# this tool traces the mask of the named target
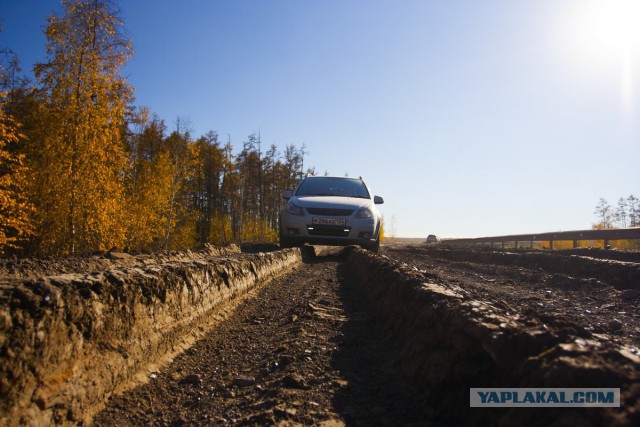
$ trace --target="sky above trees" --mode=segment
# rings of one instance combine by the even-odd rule
[[[640,146],[640,31],[629,17],[638,11],[633,1],[528,0],[522,1],[344,1],[310,2],[122,0],[118,3],[134,52],[123,73],[135,91],[135,104],[148,107],[174,129],[177,116],[188,123],[196,139],[212,129],[239,149],[250,133],[258,131],[265,146],[306,145],[305,166],[314,166],[319,173],[363,176],[374,192],[386,198],[381,211],[397,236],[467,237],[588,228],[598,220],[593,211],[600,197],[609,200],[638,193]],[[4,0],[0,10],[0,46],[16,51],[24,72],[30,75],[34,63],[45,59],[44,25],[49,12],[62,10],[56,1]]]

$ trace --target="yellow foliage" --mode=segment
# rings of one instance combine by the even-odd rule
[[[158,249],[161,241],[164,236],[170,199],[171,185],[175,167],[170,161],[168,152],[164,151],[151,161],[141,161],[137,168],[137,175],[130,187],[130,193],[127,212],[130,224],[127,234],[127,248],[138,251]]]
[[[631,250],[640,250],[640,241],[638,240],[611,240],[610,242],[609,240],[609,245],[613,248]]]
[[[196,218],[191,216],[181,217],[180,222],[175,226],[170,238],[168,249],[171,250],[185,250],[194,248],[197,244],[198,237],[196,233]]]
[[[573,248],[573,242],[571,241],[554,241],[553,244],[553,249],[556,250],[569,249]]]
[[[40,252],[61,255],[71,253],[104,250],[123,246],[128,227],[124,187],[124,172],[127,166],[125,149],[120,133],[132,95],[132,89],[118,73],[130,55],[130,42],[117,37],[118,22],[105,1],[83,2],[77,1],[65,2],[66,14],[63,18],[51,17],[46,32],[48,40],[47,50],[49,62],[36,65],[36,75],[45,90],[47,103],[40,115],[40,129],[29,145],[29,160],[34,175],[31,196],[38,208],[37,222]]]
[[[609,247],[619,249],[623,249],[636,250],[640,249],[640,241],[636,240],[609,240]],[[604,240],[579,240],[577,243],[577,247],[604,248]],[[571,249],[574,248],[573,241],[553,241],[553,250]],[[549,242],[540,242],[539,247],[542,249],[549,249]]]
[[[215,213],[212,222],[213,223],[210,230],[209,242],[215,245],[226,245],[232,241],[232,220],[230,215],[220,215],[219,213]]]
[[[18,131],[18,125],[11,116],[6,115],[3,110],[3,104],[0,102],[0,254],[3,254],[6,248],[18,248],[17,243],[33,233],[31,214],[33,210],[33,206],[27,199],[24,192],[27,174],[27,169],[24,165],[24,155],[13,153],[8,150],[10,144],[15,144],[23,137]],[[0,99],[4,99],[5,94],[0,92]]]
[[[165,212],[165,218],[164,249],[176,248],[187,249],[195,246],[197,241],[196,227],[197,219],[196,206],[190,201],[191,192],[199,171],[199,166],[197,162],[199,155],[199,147],[189,141],[188,134],[184,135],[174,132],[166,141],[172,166],[171,181],[169,188],[168,208]]]
[[[243,221],[241,233],[241,242],[250,242],[254,243],[259,242],[277,242],[279,238],[277,231],[272,228],[267,221],[263,221],[259,219],[248,216],[246,216]]]

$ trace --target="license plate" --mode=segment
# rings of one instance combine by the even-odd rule
[[[312,218],[312,224],[317,225],[326,225],[345,226],[346,224],[346,219],[342,218],[343,219],[337,218],[321,218],[316,217]]]

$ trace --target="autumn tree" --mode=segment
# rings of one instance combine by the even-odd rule
[[[126,247],[132,250],[156,250],[164,247],[164,239],[175,168],[170,158],[170,153],[164,147],[166,128],[164,121],[156,117],[148,117],[149,113],[145,110],[141,110],[135,130],[128,136],[127,141],[129,156],[129,163],[126,188],[127,194],[127,210],[130,226],[127,231],[126,238]]]
[[[598,217],[599,221],[594,228],[601,228],[606,229],[612,227],[612,209],[608,202],[604,198],[600,198],[597,206],[594,212]]]
[[[33,199],[37,201],[38,215],[38,230],[41,252],[60,254],[105,250],[123,244],[127,227],[124,214],[126,152],[121,136],[126,114],[132,99],[132,89],[118,72],[132,54],[130,41],[122,35],[122,23],[117,14],[114,4],[108,0],[63,0],[64,16],[51,15],[46,28],[47,46],[47,61],[36,65],[35,73],[47,102],[41,119],[45,130],[38,141],[30,141],[34,176]]]
[[[239,153],[235,154],[230,140],[223,146],[213,131],[194,141],[184,122],[178,118],[176,130],[168,134],[164,122],[144,108],[132,109],[132,89],[119,72],[131,55],[131,43],[122,33],[122,25],[113,0],[63,0],[64,12],[61,16],[51,15],[46,26],[47,60],[35,66],[36,86],[20,75],[17,57],[9,50],[4,51],[9,72],[0,75],[0,240],[0,247],[10,247],[31,234],[26,251],[31,254],[62,255],[110,249],[114,247],[141,250],[187,249],[199,244],[276,240],[282,190],[295,188],[303,176],[306,146],[287,145],[282,154],[274,144],[264,152],[260,135],[251,133]]]
[[[197,189],[196,200],[199,216],[197,226],[197,232],[200,244],[208,243],[218,239],[218,234],[216,228],[216,222],[219,217],[217,214],[221,209],[221,183],[223,178],[224,154],[222,149],[218,140],[218,134],[214,131],[209,131],[202,137],[197,140],[198,150],[199,155],[198,170],[196,175],[197,183]]]
[[[17,249],[20,241],[32,234],[33,230],[31,215],[33,208],[31,204],[27,199],[24,192],[26,184],[27,170],[24,164],[24,156],[18,152],[16,147],[22,136],[18,130],[19,125],[12,117],[4,112],[4,100],[6,93],[0,90],[0,254],[4,253],[7,248]],[[4,70],[0,68],[0,74]]]
[[[284,157],[285,177],[285,186],[289,189],[293,189],[299,182],[301,178],[302,163],[303,161],[301,154],[293,144],[290,144],[285,147]]]
[[[20,77],[20,69],[17,55],[9,49],[0,49],[0,254],[4,254],[7,249],[15,250],[20,248],[20,244],[33,233],[32,217],[33,207],[27,198],[25,192],[28,174],[24,161],[24,156],[21,150],[25,137],[21,132],[22,123],[12,114],[15,110],[12,100],[15,94],[29,83],[26,79]]]
[[[232,241],[236,242],[240,241],[241,233],[241,190],[240,175],[237,170],[235,161],[236,157],[233,153],[233,147],[229,139],[223,148],[223,179],[221,187],[221,204],[219,208],[220,233],[223,243]]]
[[[282,169],[282,163],[279,158],[280,154],[276,145],[272,144],[265,154],[264,163],[264,170],[263,191],[265,207],[265,213],[266,219],[271,228],[277,230],[279,209],[281,205],[281,195],[284,190],[281,183]]]
[[[3,70],[0,74],[0,92],[3,92],[2,101],[3,105],[2,108],[5,114],[12,117],[15,122],[19,123],[20,137],[18,144],[20,153],[24,154],[25,141],[30,140],[37,140],[35,131],[39,126],[43,101],[42,93],[39,92],[30,79],[22,74],[22,71],[16,54],[10,50],[7,49],[0,51],[0,66]]]
[[[626,201],[628,212],[629,226],[634,227],[640,226],[640,199],[633,195],[627,197]]]
[[[263,193],[265,217],[272,230],[277,230],[279,213],[282,203],[281,193],[286,190],[290,190],[294,189],[303,177],[304,159],[304,155],[308,153],[304,144],[299,150],[295,145],[291,144],[285,147],[284,156],[279,153],[276,146],[273,144],[267,152],[263,161],[264,188]],[[315,172],[313,168],[308,168],[306,174],[314,174]]]
[[[628,221],[628,216],[627,207],[628,207],[626,199],[621,197],[619,198],[617,206],[613,214],[613,218],[619,227],[626,228]]]
[[[601,197],[594,213],[598,216],[599,222],[594,224],[594,228],[611,228],[614,224],[620,228],[640,226],[640,201],[636,196],[631,195],[626,198],[620,197],[615,209],[604,199]]]
[[[260,234],[260,222],[262,202],[261,199],[261,186],[262,164],[258,147],[260,143],[257,135],[252,133],[243,145],[243,149],[237,157],[237,169],[240,179],[240,206],[241,212],[239,215],[240,222],[241,240],[255,240]]]
[[[278,216],[282,203],[281,195],[284,190],[295,188],[303,176],[304,155],[308,153],[304,145],[299,149],[293,144],[287,145],[282,157],[274,144],[263,154],[260,135],[252,132],[245,142],[241,151],[228,166],[233,169],[233,173],[225,173],[223,183],[223,194],[227,199],[228,211],[232,218],[231,222],[234,240],[247,241],[277,241]],[[313,172],[312,168],[307,172]]]
[[[172,168],[170,172],[170,187],[168,205],[165,215],[165,232],[162,249],[185,249],[195,246],[197,241],[196,224],[198,220],[197,203],[197,177],[200,172],[198,161],[200,156],[198,147],[191,138],[191,132],[183,119],[178,118],[175,130],[164,140],[162,150],[168,154]]]

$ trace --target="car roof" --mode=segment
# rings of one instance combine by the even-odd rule
[[[307,176],[303,179],[329,178],[334,179],[345,179],[358,180],[363,181],[362,177],[358,177],[332,176],[325,176],[309,175],[311,176]]]

